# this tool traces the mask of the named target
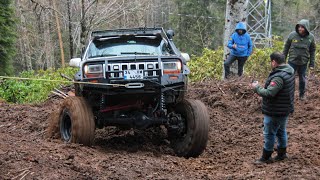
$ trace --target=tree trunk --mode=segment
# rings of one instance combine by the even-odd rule
[[[80,45],[81,47],[79,48],[83,49],[85,46],[87,34],[86,18],[85,5],[85,1],[83,0],[81,0],[81,14],[80,27],[81,27],[80,34]]]
[[[61,67],[65,68],[63,67],[65,67],[64,52],[62,37],[61,32],[60,24],[57,11],[56,2],[55,0],[52,2],[55,10],[54,12],[55,14],[56,23],[58,36],[60,49],[61,61]]]
[[[229,57],[230,51],[228,47],[227,46],[228,41],[233,32],[234,32],[236,24],[239,22],[246,22],[247,20],[247,8],[249,0],[227,0],[226,11],[225,31],[224,32],[224,55],[223,57],[224,61]],[[233,74],[237,74],[238,70],[238,66],[237,61],[231,66],[231,73]],[[223,70],[223,78],[225,78],[225,74]]]
[[[73,43],[72,28],[71,13],[71,0],[67,0],[67,7],[68,19],[68,23],[69,39],[69,47],[70,59],[73,58]]]
[[[20,53],[22,61],[22,66],[23,70],[27,70],[28,71],[33,69],[32,64],[31,53],[30,46],[29,42],[30,43],[28,36],[28,32],[27,28],[26,19],[23,14],[22,11],[22,5],[19,3],[21,2],[17,0],[16,2],[16,6],[18,10],[18,14],[20,15],[20,20],[19,33],[20,35],[18,39],[19,39],[19,43]]]
[[[46,65],[45,68],[50,69],[50,68],[54,68],[54,47],[51,35],[51,23],[52,19],[51,18],[51,14],[46,14],[44,15],[45,20],[44,25],[44,36],[43,41],[44,39],[45,57],[45,61]]]

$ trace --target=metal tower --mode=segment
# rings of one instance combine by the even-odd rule
[[[247,23],[247,28],[255,47],[261,47],[259,48],[268,47],[272,46],[271,41],[272,36],[271,34],[272,30],[271,23],[271,0],[249,0],[248,8]]]

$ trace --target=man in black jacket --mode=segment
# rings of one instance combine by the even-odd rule
[[[285,44],[283,52],[286,58],[289,54],[288,61],[289,65],[298,73],[299,77],[299,96],[300,100],[305,100],[306,73],[308,64],[309,62],[309,68],[312,70],[315,64],[315,55],[316,47],[314,38],[313,34],[310,33],[309,28],[309,20],[302,19],[295,27],[295,31],[291,32]]]
[[[277,151],[277,155],[275,158],[276,161],[283,160],[287,158],[286,152],[287,144],[287,135],[286,128],[289,114],[293,113],[294,109],[294,96],[295,84],[294,69],[289,65],[285,63],[285,57],[282,53],[276,52],[270,55],[272,70],[263,88],[257,82],[253,82],[251,85],[254,89],[255,92],[263,98],[262,111],[264,115],[264,128],[263,132],[264,136],[264,147],[262,157],[255,162],[255,164],[266,163],[273,162],[271,157],[273,150],[276,137],[278,142]]]

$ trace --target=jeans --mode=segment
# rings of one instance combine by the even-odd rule
[[[289,64],[294,70],[294,71],[298,73],[299,77],[299,95],[302,96],[304,95],[306,86],[306,78],[307,64],[303,65],[296,65],[292,63],[289,62]]]
[[[264,128],[263,132],[264,138],[264,149],[268,151],[273,151],[276,137],[278,143],[277,148],[286,148],[287,146],[287,141],[288,141],[286,129],[288,118],[288,116],[277,117],[273,117],[265,115],[264,116]]]
[[[235,60],[238,60],[238,76],[242,76],[243,72],[243,68],[245,63],[248,58],[249,57],[236,57],[238,56],[229,55],[229,56],[225,62],[224,61],[225,76],[227,79],[230,73],[230,68],[231,64],[235,62]]]

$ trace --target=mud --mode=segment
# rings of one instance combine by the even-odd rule
[[[208,107],[210,114],[210,132],[208,145],[204,153],[198,158],[184,158],[176,157],[170,147],[163,129],[159,128],[153,128],[146,131],[130,130],[120,130],[116,128],[106,128],[96,131],[95,145],[91,148],[77,144],[66,144],[57,139],[47,138],[48,121],[52,112],[57,109],[61,100],[53,97],[45,103],[37,105],[17,105],[0,102],[0,179],[140,179],[320,179],[320,78],[314,78],[309,81],[308,88],[307,101],[302,102],[297,99],[295,103],[295,112],[289,119],[288,127],[289,139],[288,151],[290,158],[282,162],[256,166],[252,163],[256,158],[260,157],[263,145],[262,124],[262,115],[260,110],[261,98],[255,95],[248,86],[249,79],[235,79],[227,82],[215,81],[207,81],[199,83],[190,83],[188,90],[188,97],[202,100]]]

